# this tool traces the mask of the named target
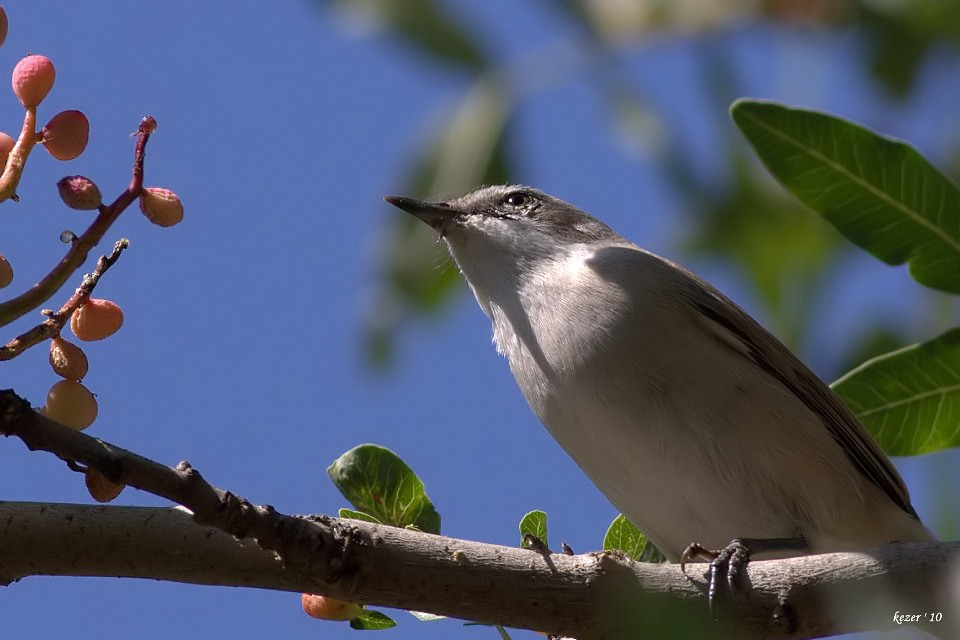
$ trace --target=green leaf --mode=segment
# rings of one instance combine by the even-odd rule
[[[543,511],[539,510],[535,510],[529,512],[523,516],[519,524],[521,546],[523,546],[525,537],[528,534],[532,535],[539,539],[544,545],[548,547],[547,536],[547,514]]]
[[[609,527],[604,537],[603,544],[603,550],[618,550],[626,554],[635,561],[660,563],[665,561],[665,557],[645,535],[622,514],[618,514]]]
[[[424,491],[424,485],[417,475],[392,451],[374,444],[364,444],[351,449],[331,464],[327,471],[331,479],[344,496],[357,510],[373,517],[385,524],[400,527],[414,526],[427,533],[440,533],[440,517]]]
[[[359,520],[379,524],[384,524],[374,516],[367,513],[346,508],[340,508],[338,512],[339,517]]]
[[[603,550],[619,550],[636,561],[642,554],[647,542],[645,535],[626,518],[622,514],[618,514],[608,528],[603,540],[602,546]]]
[[[960,190],[912,147],[900,141],[876,134],[861,126],[822,112],[793,108],[772,102],[739,100],[731,108],[732,117],[771,173],[806,205],[821,214],[849,239],[888,264],[909,263],[911,275],[925,286],[960,294]]]
[[[836,381],[832,386],[874,436],[885,451],[892,455],[915,455],[960,445],[960,329],[953,329],[930,341],[907,347],[868,361]]]
[[[364,608],[361,614],[350,621],[350,627],[357,630],[381,630],[390,628],[396,626],[396,622],[386,615],[378,611]]]

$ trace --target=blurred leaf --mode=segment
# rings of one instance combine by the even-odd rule
[[[665,557],[645,535],[626,518],[622,514],[618,514],[609,527],[603,539],[603,550],[618,550],[626,554],[635,561],[660,563],[666,561]]]
[[[933,42],[930,38],[909,29],[902,19],[891,19],[886,13],[869,10],[863,15],[864,32],[866,36],[866,47],[871,58],[871,67],[873,72],[894,96],[905,97],[913,85],[917,70]]]
[[[729,191],[709,190],[696,205],[702,216],[686,249],[737,263],[771,313],[771,319],[776,332],[784,342],[796,348],[815,309],[813,302],[842,245],[836,233],[799,203],[769,181],[761,181],[762,176],[748,165],[745,158],[732,144],[730,148],[732,176]]]
[[[506,182],[508,174],[502,146],[505,126],[513,105],[513,96],[498,76],[480,75],[475,81],[458,106],[451,120],[439,133],[414,172],[409,187],[413,192],[404,195],[418,195],[435,198],[461,195],[485,182]]]
[[[462,28],[442,12],[434,0],[335,0],[338,8],[388,24],[427,54],[439,60],[481,70],[486,64],[475,42],[470,36],[468,30]]]
[[[909,347],[872,359],[839,379],[832,386],[874,436],[889,455],[915,455],[960,445],[960,329],[953,329],[930,341]]]
[[[396,622],[386,615],[378,611],[365,608],[359,616],[350,621],[350,627],[357,630],[381,630],[390,628],[396,626]]]
[[[909,262],[911,275],[924,285],[960,294],[960,191],[913,148],[902,142],[878,135],[856,124],[821,112],[792,108],[771,102],[738,100],[731,109],[734,120],[772,174],[802,201],[830,221],[849,239],[890,265]]]
[[[931,49],[944,43],[951,43],[955,48],[960,41],[960,16],[956,3],[942,0],[912,0],[908,2],[877,2],[860,0],[857,25],[864,35],[873,71],[894,95],[905,97],[914,85],[919,67]]]
[[[548,547],[547,534],[547,515],[544,511],[538,510],[533,510],[524,515],[519,524],[521,546],[523,546],[525,541],[525,537],[529,534],[534,536],[542,542],[545,547]]]
[[[327,469],[328,475],[347,500],[351,502],[358,511],[369,514],[384,524],[399,527],[413,526],[428,533],[440,533],[440,517],[424,491],[423,483],[406,463],[390,450],[377,445],[366,444],[357,446],[341,456]]]
[[[657,157],[665,166],[670,160],[666,155],[677,150],[670,147],[670,138],[664,118],[633,87],[629,78],[613,76],[600,87],[604,95],[610,113],[616,141],[621,144],[629,154]]]
[[[448,256],[444,245],[439,242],[436,232],[415,217],[398,210],[396,214],[401,223],[394,225],[395,233],[393,240],[398,243],[389,272],[389,281],[394,293],[420,313],[434,312],[441,302],[460,280],[458,271]]]
[[[346,518],[370,522],[376,524],[384,524],[375,517],[367,513],[346,508],[340,508],[338,511],[338,516],[342,518]]]
[[[401,195],[437,199],[460,195],[482,184],[506,183],[510,174],[504,146],[504,130],[511,100],[498,81],[480,77],[461,103],[455,115],[421,157]],[[459,288],[459,274],[435,232],[416,218],[398,210],[392,210],[390,222],[392,229],[385,251],[384,290],[379,292],[367,316],[367,348],[373,363],[382,365],[388,362],[392,354],[394,334],[400,323],[412,314],[434,314]]]

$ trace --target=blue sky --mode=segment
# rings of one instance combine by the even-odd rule
[[[6,3],[11,32],[0,52],[0,67],[10,69],[26,53],[44,53],[56,64],[58,82],[41,108],[41,123],[62,109],[80,108],[91,121],[91,141],[83,157],[62,164],[35,150],[20,188],[21,203],[0,203],[0,249],[15,266],[17,291],[45,273],[63,252],[59,231],[85,228],[89,214],[65,209],[56,194],[56,179],[79,172],[95,180],[109,201],[128,183],[136,123],[147,113],[160,122],[147,154],[146,184],[176,190],[187,207],[183,224],[166,230],[154,226],[130,208],[105,238],[104,251],[119,237],[130,237],[131,248],[96,290],[125,308],[125,326],[111,339],[85,347],[92,366],[85,382],[98,396],[101,414],[89,433],[167,464],[187,458],[214,484],[288,513],[333,512],[344,504],[324,472],[336,456],[359,443],[376,442],[394,449],[420,474],[441,514],[445,535],[516,545],[518,519],[533,507],[549,511],[553,545],[563,539],[580,552],[597,548],[615,512],[537,423],[491,344],[489,323],[466,295],[440,315],[401,332],[394,365],[386,372],[373,371],[364,360],[361,326],[374,294],[385,234],[396,211],[380,199],[402,188],[409,159],[439,118],[448,115],[468,86],[469,76],[432,63],[404,43],[311,2],[271,3],[113,3],[66,11],[60,2],[34,0]],[[8,637],[170,637],[186,630],[199,637],[357,637],[344,625],[312,621],[302,614],[297,594],[98,579],[30,578],[0,592],[0,617]],[[575,72],[525,99],[509,141],[519,168],[515,181],[533,184],[590,210],[639,243],[672,257],[692,220],[648,158],[618,140],[584,73]],[[898,105],[885,101],[848,60],[851,35],[745,28],[722,44],[742,64],[742,83],[752,94],[832,110],[910,140],[936,159],[956,137],[957,90],[928,85],[914,102]],[[626,67],[651,100],[672,115],[684,135],[670,142],[694,151],[704,173],[717,172],[717,127],[729,126],[725,112],[706,112],[692,44],[683,39],[638,47]],[[854,254],[835,283],[837,304],[808,359],[828,371],[834,342],[865,317],[899,313],[929,295],[910,283],[904,270],[883,267]],[[485,3],[451,2],[451,12],[483,35],[498,60],[509,61],[571,39],[573,29],[538,2],[518,2],[509,24]],[[5,500],[89,502],[82,481],[51,456],[30,453],[13,440],[3,442],[0,482]],[[954,453],[900,462],[927,524],[945,535],[957,524],[958,503],[934,487],[956,482]],[[44,347],[3,365],[0,382],[40,404],[53,378]],[[389,636],[494,638],[492,631],[445,622],[422,624],[399,612],[402,628]],[[751,309],[750,293],[728,266],[703,262],[697,269]],[[0,129],[15,134],[23,114],[12,94],[0,91]],[[118,503],[161,506],[164,502],[128,488]],[[39,320],[34,315],[6,329],[4,340]],[[800,79],[781,75],[802,58]],[[957,59],[942,55],[933,66],[956,67]],[[854,276],[875,283],[863,290],[852,285]]]

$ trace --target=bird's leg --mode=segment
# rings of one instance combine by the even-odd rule
[[[693,559],[703,559],[711,561],[708,584],[708,602],[712,613],[720,586],[726,577],[727,589],[731,594],[741,591],[744,571],[751,554],[771,552],[796,551],[801,552],[809,550],[809,545],[802,535],[790,538],[736,538],[721,550],[708,550],[698,543],[691,543],[682,554],[680,560],[681,570],[685,573],[686,563]]]

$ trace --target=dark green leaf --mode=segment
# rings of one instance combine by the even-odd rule
[[[821,112],[792,108],[771,102],[738,100],[731,109],[732,117],[772,174],[802,201],[827,219],[849,239],[889,264],[909,263],[912,276],[924,285],[960,294],[960,191],[912,147],[902,142],[876,134],[856,124]]]
[[[626,518],[622,514],[618,514],[609,527],[604,537],[603,544],[603,550],[618,550],[624,553],[634,560],[645,562],[664,562],[665,558],[653,544],[647,539],[645,535]]]
[[[523,516],[519,524],[521,546],[524,546],[525,538],[528,534],[534,536],[542,542],[544,546],[548,546],[547,535],[547,514],[543,511],[535,510],[529,512]]]
[[[365,444],[356,447],[342,455],[327,470],[332,481],[357,510],[371,515],[382,523],[399,527],[413,526],[428,533],[440,533],[440,517],[424,491],[423,483],[415,473],[393,452],[379,445]]]
[[[396,622],[384,614],[378,611],[367,609],[363,609],[361,615],[351,620],[350,623],[351,628],[358,630],[381,630],[390,628],[396,626]]]
[[[883,449],[891,455],[914,455],[960,445],[960,329],[953,329],[930,341],[902,349],[870,360],[836,381],[832,386],[875,437]]]

